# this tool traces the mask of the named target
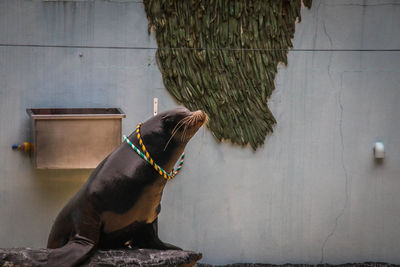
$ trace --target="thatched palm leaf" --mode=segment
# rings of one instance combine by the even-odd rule
[[[292,46],[296,20],[300,18],[301,0],[157,0],[143,0],[150,27],[155,29],[158,46],[157,57],[166,89],[181,103],[191,109],[203,109],[210,117],[209,126],[214,134],[219,140],[228,139],[234,143],[243,145],[250,144],[254,150],[263,143],[266,135],[274,129],[272,127],[276,122],[267,105],[267,100],[274,89],[274,80],[279,62],[287,63],[287,52]],[[309,7],[312,1],[302,1]]]

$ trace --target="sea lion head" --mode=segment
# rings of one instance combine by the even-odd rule
[[[163,112],[151,118],[143,123],[140,130],[143,141],[152,156],[154,160],[158,160],[162,161],[166,158],[172,157],[173,159],[180,156],[189,140],[193,137],[200,127],[205,123],[207,116],[203,111],[199,110],[192,112],[184,107],[179,107],[174,109]]]
[[[170,135],[170,143],[172,139],[177,143],[186,144],[194,135],[198,130],[205,122],[207,117],[205,113],[201,110],[199,110],[192,112],[187,109],[183,107],[180,107],[160,114],[163,125],[164,130]]]

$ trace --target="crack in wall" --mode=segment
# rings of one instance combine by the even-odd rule
[[[326,27],[325,19],[322,19],[322,23],[324,32],[326,36],[327,36],[330,43],[330,49],[334,48],[333,47],[333,43],[332,39],[328,33]],[[331,81],[332,81],[331,71],[330,71],[332,59],[333,53],[331,50],[329,57],[329,61],[327,69],[328,73],[328,75]]]
[[[315,25],[315,29],[313,37],[312,47],[313,51],[316,47],[317,36],[319,23],[317,23]],[[319,11],[322,1],[319,1],[318,6],[317,4],[316,10],[313,16],[317,22],[318,22],[318,17]],[[314,59],[315,53],[312,53],[312,61],[314,64]]]
[[[344,158],[344,146],[343,123],[343,112],[344,110],[342,100],[343,85],[342,87],[343,79],[343,74],[345,73],[342,73],[340,83],[340,89],[338,97],[338,101],[340,110],[339,127],[339,131],[341,143],[341,163],[343,172],[345,176],[345,200],[342,208],[337,216],[336,216],[334,225],[331,231],[327,236],[324,241],[321,248],[321,253],[320,264],[324,263],[325,249],[326,245],[329,240],[334,234],[336,231],[338,226],[339,220],[344,214],[348,204],[349,198],[349,177]]]

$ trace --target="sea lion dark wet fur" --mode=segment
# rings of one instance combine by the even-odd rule
[[[157,229],[157,217],[160,210],[160,203],[163,190],[167,180],[160,176],[150,164],[141,158],[127,143],[123,143],[98,165],[84,185],[62,210],[56,219],[48,239],[48,248],[55,249],[50,252],[47,266],[75,266],[87,259],[95,248],[124,248],[129,246],[141,248],[168,249],[180,249],[177,247],[163,242],[158,238]],[[169,173],[176,162],[182,154],[187,143],[190,139],[205,122],[206,116],[203,111],[191,112],[185,108],[177,108],[157,115],[151,118],[142,125],[140,130],[143,142],[154,161]],[[140,147],[134,131],[128,138],[136,147]]]

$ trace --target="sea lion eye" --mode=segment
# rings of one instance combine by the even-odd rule
[[[165,129],[174,128],[175,124],[175,122],[174,117],[173,117],[166,115],[162,117],[162,122],[163,126]]]
[[[162,117],[162,120],[167,123],[171,123],[175,120],[171,117],[166,115]]]

